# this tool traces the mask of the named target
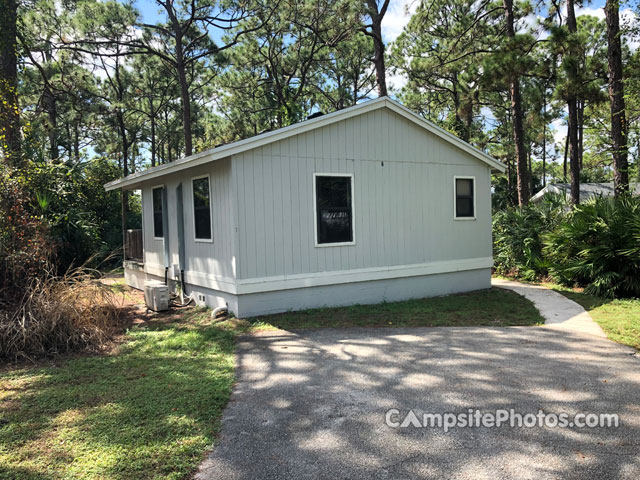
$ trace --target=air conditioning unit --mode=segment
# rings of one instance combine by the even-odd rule
[[[169,309],[169,288],[161,282],[155,281],[149,281],[144,283],[144,295],[147,308],[156,311],[164,311]]]

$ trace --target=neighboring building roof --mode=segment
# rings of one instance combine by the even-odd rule
[[[400,115],[450,143],[490,166],[493,171],[502,172],[506,171],[506,166],[485,153],[425,119],[388,97],[381,97],[376,99],[314,118],[286,127],[254,136],[249,138],[208,150],[167,164],[160,165],[105,184],[105,190],[111,190],[122,188],[134,189],[139,187],[140,182],[224,158],[318,128],[362,114],[386,107]]]
[[[604,183],[580,183],[580,202],[596,196],[609,197],[614,195],[614,182],[608,182]],[[570,184],[562,183],[564,184],[550,184],[546,186],[531,198],[531,202],[537,203],[546,195],[552,193],[570,196]],[[630,185],[632,193],[635,195],[640,195],[640,183],[631,183]]]

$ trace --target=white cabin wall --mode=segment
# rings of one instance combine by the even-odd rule
[[[412,265],[440,261],[491,257],[490,167],[404,118],[386,109],[381,109],[234,156],[232,172],[238,223],[237,278],[244,279],[401,265]],[[320,173],[354,173],[354,213],[356,246],[314,247],[313,172]],[[476,221],[454,221],[454,175],[476,176]]]
[[[168,233],[171,264],[179,264],[177,200],[176,188],[182,181],[185,243],[185,275],[188,283],[194,282],[201,283],[204,279],[208,285],[213,281],[232,282],[234,278],[233,261],[233,207],[231,187],[231,159],[224,159],[212,163],[166,176],[160,181],[152,180],[143,184],[142,191],[143,201],[144,257],[145,271],[156,274],[164,270],[164,245],[162,240],[154,240],[153,232],[152,187],[163,185],[167,188],[168,200],[168,224],[165,228],[165,239]],[[212,222],[213,242],[195,242],[193,216],[192,178],[206,174],[210,174],[210,185],[212,209]]]
[[[143,185],[141,189],[142,205],[143,215],[142,213],[143,243],[143,258],[145,266],[154,266],[163,267],[164,262],[163,255],[163,240],[156,240],[153,236],[153,217],[152,194],[152,188],[163,184],[159,183],[148,182]]]

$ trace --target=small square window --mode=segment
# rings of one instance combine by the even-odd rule
[[[474,191],[474,178],[455,178],[455,218],[475,218]]]
[[[155,238],[163,238],[163,194],[164,188],[162,187],[152,188],[152,197],[153,219],[153,234]]]

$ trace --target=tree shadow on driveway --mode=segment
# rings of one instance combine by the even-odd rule
[[[569,478],[638,478],[640,474],[640,362],[632,350],[600,338],[540,328],[520,327],[496,328],[453,328],[343,329],[269,333],[241,338],[237,351],[237,385],[225,412],[219,441],[195,478],[202,479],[297,478]],[[491,413],[498,409],[512,409],[524,415],[542,410],[546,413],[612,413],[620,415],[619,428],[509,428],[454,428],[446,433],[440,428],[392,428],[385,423],[385,413],[393,407],[405,414],[410,408],[421,418],[422,413],[463,413],[472,408]]]

